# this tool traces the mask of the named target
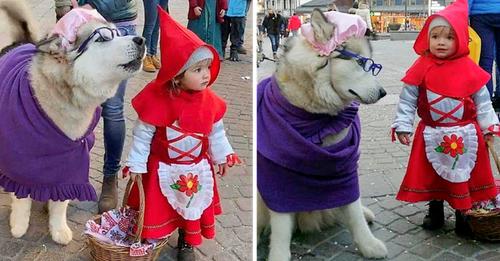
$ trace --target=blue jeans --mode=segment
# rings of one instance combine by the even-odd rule
[[[115,176],[120,169],[120,163],[124,145],[125,133],[124,104],[124,98],[127,81],[126,79],[120,83],[117,91],[115,95],[107,100],[102,105],[102,114],[104,126],[103,132],[104,136],[104,146],[105,150],[104,157],[103,176]],[[136,30],[135,25],[123,26],[117,25],[118,30],[124,35],[136,35]]]
[[[278,34],[268,34],[269,40],[270,38],[273,53],[276,53],[278,49],[279,45],[280,35]]]
[[[143,32],[142,36],[146,39],[146,43],[147,55],[156,55],[159,35],[159,19],[157,11],[157,5],[159,5],[168,12],[168,0],[143,0],[145,17]]]
[[[480,67],[489,73],[492,74],[493,61],[496,60],[498,66],[500,59],[500,14],[483,14],[481,15],[476,15],[470,16],[470,23],[472,28],[477,32],[481,39],[481,55],[479,63]],[[493,94],[493,83],[491,78],[487,84],[487,86],[491,97]],[[495,92],[498,94],[500,91],[500,84],[497,80]],[[497,77],[498,80],[498,74]]]

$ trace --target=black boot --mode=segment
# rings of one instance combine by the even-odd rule
[[[180,261],[194,261],[197,259],[196,258],[193,247],[185,242],[184,237],[185,233],[184,230],[180,229],[178,231],[179,234],[177,248],[177,260]]]
[[[428,215],[425,216],[423,222],[422,226],[424,229],[431,230],[436,230],[442,228],[444,224],[444,212],[443,201],[441,201],[433,200],[429,202],[429,210]]]
[[[103,179],[102,190],[99,200],[98,205],[98,213],[100,214],[104,212],[106,212],[117,207],[118,199],[118,180],[116,176],[112,176],[108,177],[104,177]]]
[[[461,237],[470,238],[472,237],[472,232],[471,228],[467,222],[466,218],[459,210],[455,210],[455,216],[456,220],[455,225],[455,231],[456,235]]]

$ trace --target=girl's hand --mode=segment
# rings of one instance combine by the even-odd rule
[[[397,133],[397,137],[401,144],[408,145],[410,145],[411,142],[410,133],[404,132],[400,132],[402,133]]]
[[[225,176],[225,174],[226,174],[229,167],[227,167],[229,166],[225,163],[221,164],[218,164],[218,169],[217,174],[222,175],[220,176]]]
[[[130,179],[134,181],[135,181],[137,176],[141,175],[142,174],[131,172],[130,173]]]
[[[221,16],[219,17],[224,17],[225,13],[225,10],[221,10],[219,15]]]
[[[200,16],[202,12],[203,9],[200,7],[198,6],[194,8],[194,12],[196,16]]]
[[[485,134],[484,137],[485,141],[489,144],[491,143],[492,145],[494,142],[494,135],[491,133],[487,133],[489,134]]]

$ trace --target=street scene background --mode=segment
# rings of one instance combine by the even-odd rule
[[[196,250],[198,260],[252,260],[252,115],[252,59],[251,55],[252,45],[252,8],[246,26],[244,47],[249,50],[248,55],[240,55],[241,62],[223,61],[218,79],[212,89],[226,101],[228,109],[224,121],[230,143],[243,161],[243,165],[231,168],[226,176],[217,180],[223,210],[223,214],[217,217],[215,240],[204,240],[203,244]],[[66,246],[57,245],[52,241],[48,228],[48,214],[42,203],[33,204],[29,229],[21,239],[11,237],[9,224],[10,204],[10,196],[0,189],[0,261],[21,260],[59,261],[66,260],[90,260],[89,252],[84,243],[85,239],[82,234],[85,222],[93,217],[97,212],[97,202],[83,202],[73,201],[68,208],[68,224],[73,232],[73,240]],[[125,113],[127,128],[126,142],[122,160],[126,158],[130,145],[133,124],[137,117],[129,102],[156,74],[141,71],[128,82],[125,100]],[[104,153],[102,127],[102,119],[95,131],[96,141],[91,153],[91,163],[90,180],[99,195],[101,190],[103,157]],[[54,0],[31,0],[27,2],[42,31],[47,33],[55,23]],[[188,0],[169,0],[170,14],[183,25],[187,25]],[[175,260],[177,236],[175,232],[160,256],[159,260]],[[137,32],[141,35],[144,23],[143,1],[137,0],[138,7]],[[122,179],[119,183],[119,205],[127,180]]]
[[[417,57],[413,50],[413,41],[400,41],[380,40],[371,42],[374,61],[384,66],[377,78],[388,94],[374,105],[361,105],[359,110],[361,121],[361,157],[359,163],[359,182],[363,204],[373,211],[376,216],[375,221],[370,227],[374,235],[385,243],[389,252],[387,260],[411,261],[416,260],[456,261],[461,260],[500,260],[500,244],[479,242],[475,240],[467,240],[457,237],[454,232],[455,218],[453,209],[445,207],[445,228],[435,231],[423,230],[420,226],[428,208],[424,203],[408,204],[394,199],[405,173],[411,147],[391,142],[390,127],[394,117],[402,85],[400,81],[409,67]],[[364,260],[354,245],[350,233],[342,226],[335,226],[319,233],[309,234],[296,233],[293,238],[291,248],[293,260]],[[257,70],[258,80],[271,76],[275,69],[275,63],[265,60]],[[258,260],[263,261],[267,258],[269,238],[265,235],[258,246]],[[264,38],[263,47],[265,56],[272,57],[271,45],[268,38]],[[492,161],[492,168],[496,178],[499,178],[497,168]],[[500,150],[500,143],[497,138],[495,149]]]

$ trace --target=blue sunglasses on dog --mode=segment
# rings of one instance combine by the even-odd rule
[[[86,51],[91,40],[98,34],[99,38],[97,38],[96,42],[100,42],[111,41],[116,36],[121,36],[122,34],[118,29],[106,27],[101,27],[96,29],[82,42],[77,51],[78,54],[75,60],[82,54]]]
[[[375,63],[373,59],[364,57],[358,54],[349,51],[345,49],[335,49],[335,51],[337,51],[343,55],[349,57],[354,58],[357,62],[363,69],[366,73],[371,71],[373,76],[377,76],[380,72],[382,69],[382,65],[380,64]]]

